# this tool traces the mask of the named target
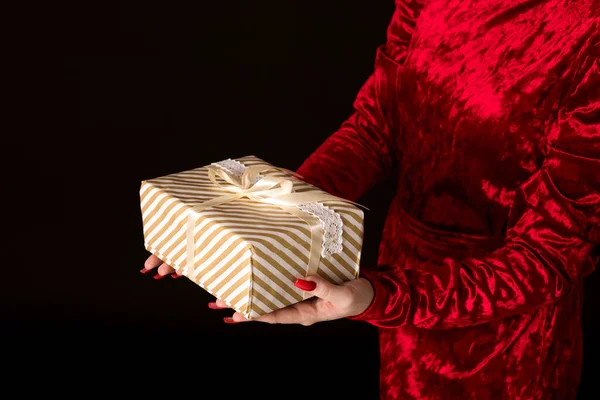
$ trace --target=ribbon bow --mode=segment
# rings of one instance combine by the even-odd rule
[[[219,167],[207,165],[209,178],[216,186],[233,193],[229,195],[224,195],[204,202],[194,206],[193,210],[198,212],[208,208],[245,197],[258,201],[267,202],[272,204],[281,203],[276,199],[293,192],[293,181],[282,177],[267,176],[253,183],[261,172],[273,168],[265,165],[247,167],[242,176],[238,177]],[[220,183],[215,177],[220,176],[227,184]]]
[[[253,166],[247,167],[242,176],[239,177],[222,168],[212,165],[207,166],[209,179],[217,186],[232,193],[220,196],[195,205],[189,210],[187,226],[187,275],[193,279],[197,276],[194,268],[195,246],[194,229],[198,218],[202,210],[246,197],[255,201],[276,205],[303,220],[309,225],[311,234],[311,243],[308,266],[306,276],[317,273],[320,262],[320,249],[323,238],[323,229],[319,220],[315,217],[295,206],[314,202],[327,201],[342,201],[366,208],[360,204],[322,192],[293,192],[293,182],[283,177],[269,176],[264,176],[257,180],[260,173],[269,170],[279,170],[289,173],[294,176],[299,176],[291,171],[266,165]],[[225,184],[218,181],[217,176],[223,179]]]

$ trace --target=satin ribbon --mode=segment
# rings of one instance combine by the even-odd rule
[[[212,165],[208,165],[208,175],[213,184],[232,193],[217,197],[195,205],[189,210],[187,222],[187,276],[194,280],[197,272],[194,268],[195,248],[194,230],[201,211],[246,197],[255,201],[275,205],[305,221],[310,228],[311,238],[311,243],[306,276],[316,274],[320,263],[320,250],[323,238],[323,229],[319,220],[310,214],[299,209],[297,205],[315,202],[328,201],[340,201],[352,204],[366,209],[366,207],[354,202],[321,192],[293,192],[293,182],[283,177],[265,176],[252,185],[252,183],[260,173],[269,170],[275,170],[284,171],[298,177],[298,175],[288,170],[265,165],[247,167],[242,176],[238,177],[219,167]],[[217,176],[223,179],[225,184],[218,181]]]

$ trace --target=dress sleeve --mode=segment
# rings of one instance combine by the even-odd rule
[[[379,327],[395,327],[407,324],[426,329],[446,329],[474,325],[530,311],[537,307],[557,301],[568,294],[593,267],[592,254],[595,246],[600,246],[600,71],[599,52],[594,50],[583,61],[559,108],[557,119],[551,125],[548,132],[549,144],[545,160],[541,168],[518,189],[510,212],[507,235],[503,246],[479,258],[447,258],[438,263],[427,262],[412,266],[379,267],[364,271],[363,276],[370,280],[375,290],[373,302],[363,313],[350,319],[367,321]]]
[[[387,29],[387,42],[378,48],[373,72],[360,90],[353,103],[354,113],[343,123],[339,129],[328,138],[307,158],[297,171],[305,180],[335,195],[351,200],[356,200],[376,184],[385,178],[394,167],[396,162],[395,138],[391,134],[397,130],[391,128],[393,119],[389,112],[393,109],[395,95],[393,81],[396,77],[398,66],[403,64],[416,21],[423,4],[419,1],[397,0],[395,12]]]

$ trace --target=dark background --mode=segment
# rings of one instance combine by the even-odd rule
[[[351,114],[354,96],[371,71],[376,47],[385,41],[385,32],[394,8],[393,1],[283,1],[241,2],[105,2],[94,5],[71,4],[36,6],[35,10],[24,10],[25,22],[14,29],[14,57],[16,90],[10,99],[18,125],[3,138],[6,148],[8,199],[13,201],[5,214],[8,237],[4,253],[10,261],[1,280],[4,359],[13,373],[7,381],[20,384],[20,389],[86,395],[93,393],[158,394],[190,389],[193,396],[235,398],[244,392],[270,399],[300,394],[309,398],[378,398],[378,352],[376,328],[366,324],[345,320],[311,326],[271,326],[258,323],[227,325],[221,319],[229,313],[210,310],[205,306],[213,298],[185,279],[156,281],[139,273],[145,259],[139,204],[139,184],[144,179],[202,166],[214,161],[254,154],[278,166],[294,169]],[[367,213],[363,265],[375,264],[381,225],[394,187],[388,180],[360,200],[372,210]],[[587,279],[589,297],[585,317],[585,362],[580,398],[595,396],[591,366],[598,353],[594,320],[598,273]]]

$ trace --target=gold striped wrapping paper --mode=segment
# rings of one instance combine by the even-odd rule
[[[187,277],[212,295],[224,301],[231,307],[251,319],[306,299],[306,293],[294,286],[295,279],[306,277],[311,241],[310,228],[306,222],[277,206],[245,198],[239,199],[203,210],[194,227],[195,247],[194,269],[197,275],[191,277],[186,270],[186,250],[187,214],[194,205],[231,193],[217,186],[209,179],[207,166],[142,181],[140,193],[145,248],[178,271],[183,270]],[[321,203],[340,214],[342,225],[342,252],[321,257],[317,274],[338,284],[358,277],[363,236],[364,214],[360,208],[347,202],[330,200]],[[306,183],[254,156],[235,159],[247,167],[263,165],[275,168],[266,175],[286,178],[293,181],[293,192],[325,192],[314,186]]]

